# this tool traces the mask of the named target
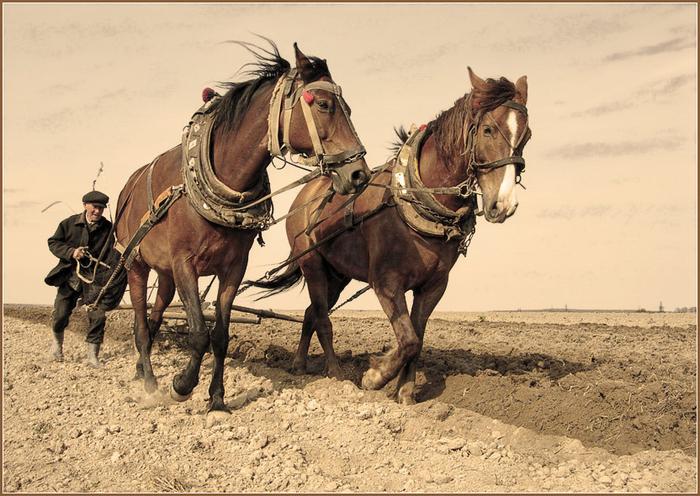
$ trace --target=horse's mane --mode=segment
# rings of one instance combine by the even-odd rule
[[[394,132],[396,135],[396,139],[390,144],[389,150],[394,154],[399,152],[403,145],[405,144],[409,137],[409,133],[402,124],[398,128],[394,127]]]
[[[514,84],[502,76],[499,80],[486,79],[486,85],[480,89],[474,89],[471,93],[472,104],[469,99],[470,94],[466,94],[457,100],[452,108],[442,112],[432,121],[428,125],[428,130],[436,135],[437,147],[441,160],[451,165],[456,157],[464,154],[466,128],[475,117],[473,110],[470,105],[475,104],[479,112],[483,113],[494,109],[506,101],[513,98],[516,92]],[[390,144],[390,152],[397,153],[409,138],[409,133],[402,125],[394,129],[397,139]]]
[[[470,123],[479,115],[494,109],[506,101],[513,98],[516,92],[515,85],[506,78],[502,77],[496,80],[490,78],[485,80],[485,84],[482,88],[476,89],[458,99],[452,108],[442,112],[432,121],[428,125],[428,129],[435,135],[438,154],[441,160],[447,164],[452,165],[460,156],[465,155],[466,140],[465,135]]]
[[[274,81],[291,69],[290,63],[281,56],[275,43],[267,38],[260,36],[270,44],[270,49],[263,48],[252,43],[240,41],[230,41],[230,43],[238,44],[253,54],[256,60],[242,66],[239,70],[249,67],[242,73],[253,78],[241,82],[225,81],[218,84],[227,90],[216,105],[214,125],[217,129],[220,125],[226,130],[232,131],[237,128],[250,105],[253,95],[266,83]],[[323,76],[330,76],[326,61],[316,57],[308,57],[312,71],[310,77],[317,79]]]

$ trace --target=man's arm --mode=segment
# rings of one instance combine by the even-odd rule
[[[48,240],[48,245],[51,252],[57,257],[62,260],[69,261],[73,258],[75,258],[76,253],[80,248],[69,245],[66,239],[67,237],[64,224],[62,221],[57,228],[56,232]]]

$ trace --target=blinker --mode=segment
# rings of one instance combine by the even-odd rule
[[[314,95],[310,93],[311,92],[305,90],[302,94],[304,101],[309,105],[311,105],[313,103],[314,99]]]

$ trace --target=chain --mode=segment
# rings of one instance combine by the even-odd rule
[[[328,314],[330,315],[331,314],[343,306],[349,303],[357,298],[363,294],[370,289],[371,289],[371,285],[367,285],[359,290],[346,300],[340,304],[329,310]]]
[[[476,223],[475,221],[470,231],[460,242],[458,248],[458,253],[466,257],[468,249],[470,245],[476,230]]]

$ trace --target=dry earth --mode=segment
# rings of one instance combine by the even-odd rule
[[[312,345],[309,376],[289,373],[300,326],[289,322],[266,320],[260,325],[235,325],[225,374],[227,402],[234,412],[222,423],[207,428],[204,413],[212,358],[205,358],[201,383],[188,403],[172,404],[164,393],[148,398],[133,377],[135,360],[131,334],[131,313],[124,311],[110,313],[104,350],[105,367],[97,372],[83,364],[84,313],[77,313],[66,336],[66,362],[48,362],[50,308],[6,304],[3,321],[3,492],[84,491],[334,491],[693,492],[697,490],[696,427],[696,323],[694,314],[547,313],[505,312],[436,315],[429,325],[419,371],[419,405],[399,407],[381,391],[362,391],[357,385],[371,355],[393,346],[392,328],[379,313],[339,311],[334,317],[336,347],[348,380],[338,381],[320,377],[324,365],[318,344]],[[154,348],[154,366],[163,392],[186,359],[185,338],[175,326],[162,333]]]

